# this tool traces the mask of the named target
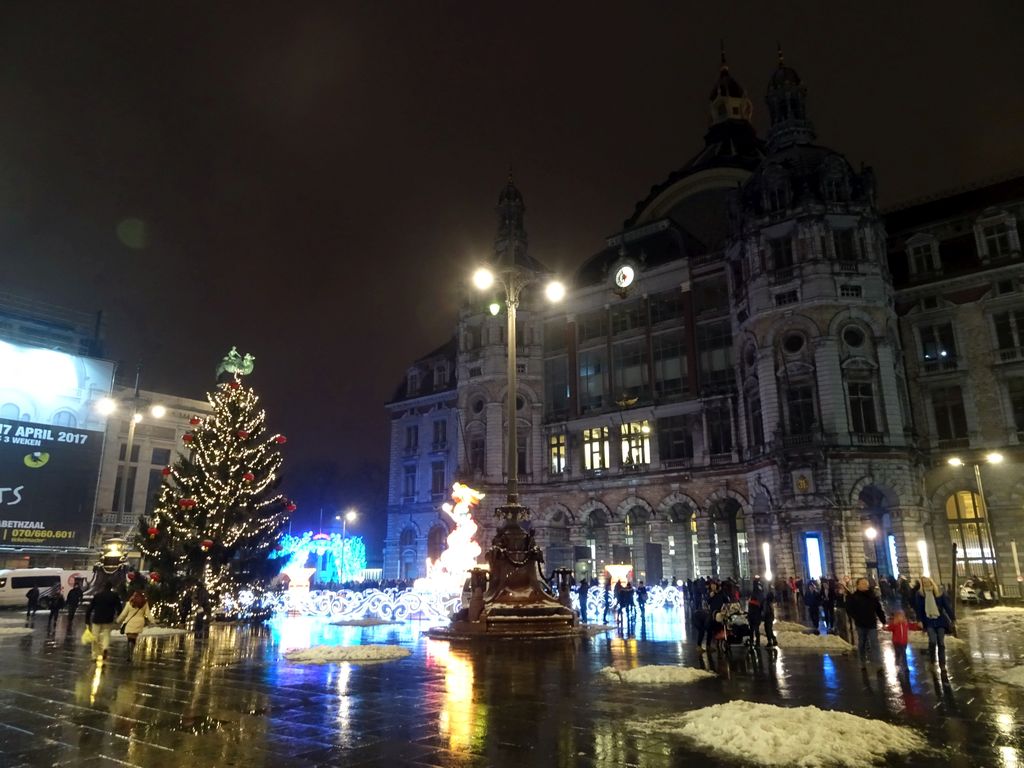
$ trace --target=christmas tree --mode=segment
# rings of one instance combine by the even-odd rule
[[[266,432],[266,415],[254,390],[243,383],[242,377],[252,371],[252,356],[240,357],[234,348],[218,370],[220,381],[208,397],[213,412],[204,418],[195,415],[189,422],[193,428],[183,436],[183,451],[172,468],[167,466],[152,517],[140,519],[141,548],[150,565],[151,592],[164,619],[184,618],[201,607],[213,611],[225,605],[239,605],[239,593],[251,592],[257,599],[280,566],[280,561],[270,558],[294,505],[276,491],[282,462],[280,448],[286,441],[285,436]],[[241,602],[249,605],[248,594]]]

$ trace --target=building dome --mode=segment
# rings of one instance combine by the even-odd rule
[[[499,195],[498,204],[500,206],[511,204],[523,205],[523,196],[513,182],[511,171],[508,177],[507,183]]]
[[[796,87],[801,85],[801,80],[799,74],[792,68],[781,63],[773,74],[769,82],[769,90],[781,87]]]
[[[746,96],[745,90],[731,74],[727,65],[723,65],[717,82],[711,91],[708,100],[713,101],[720,97],[743,98]]]

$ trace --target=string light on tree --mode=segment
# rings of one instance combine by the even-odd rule
[[[182,437],[185,451],[163,475],[163,480],[151,519],[140,519],[141,548],[154,572],[161,574],[153,593],[159,608],[162,596],[167,609],[188,591],[196,592],[194,606],[206,602],[213,607],[236,602],[239,591],[245,590],[260,597],[281,563],[269,557],[287,523],[287,512],[295,506],[276,490],[282,464],[279,435],[267,432],[265,413],[254,390],[243,383],[242,377],[252,371],[252,356],[240,356],[234,348],[217,370],[221,382],[207,395],[213,412],[205,419],[191,418],[191,431]]]

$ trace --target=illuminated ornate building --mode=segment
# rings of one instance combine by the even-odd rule
[[[520,489],[548,569],[563,566],[590,577],[608,564],[627,562],[647,581],[698,576],[794,575],[931,573],[948,582],[952,578],[951,543],[957,542],[959,574],[991,572],[995,561],[1007,593],[1017,594],[1011,538],[1024,532],[1024,483],[985,467],[987,510],[976,492],[972,461],[997,448],[1011,461],[1024,426],[1024,343],[1019,280],[1023,272],[1017,228],[1024,183],[1004,184],[880,214],[871,169],[854,169],[842,154],[817,143],[801,78],[781,57],[766,92],[771,127],[763,140],[753,128],[751,102],[724,62],[709,99],[710,124],[702,151],[650,192],[604,249],[579,267],[566,300],[554,307],[528,293],[520,304],[518,420]],[[392,403],[391,482],[385,578],[422,575],[424,558],[441,548],[448,526],[438,508],[451,479],[460,479],[489,493],[478,513],[485,549],[495,528],[490,510],[504,499],[505,319],[488,312],[489,297],[467,296],[453,342],[413,365]],[[511,248],[519,264],[544,271],[528,254],[523,198],[510,179],[499,200],[496,253]],[[954,449],[963,467],[946,465]]]

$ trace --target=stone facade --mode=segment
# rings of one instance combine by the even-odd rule
[[[1008,384],[1024,362],[1024,301],[1018,337],[1014,311],[1017,282],[996,297],[997,279],[1018,280],[1017,202],[978,211],[943,208],[944,217],[930,219],[920,206],[897,211],[898,233],[877,209],[871,169],[854,170],[842,155],[816,143],[800,76],[780,59],[766,92],[772,127],[763,141],[749,122],[753,106],[724,63],[710,101],[711,122],[702,151],[641,201],[623,229],[578,270],[566,300],[548,305],[539,290],[523,294],[517,336],[520,500],[533,509],[533,527],[549,568],[569,567],[590,578],[612,563],[630,563],[637,577],[650,581],[702,576],[904,574],[952,580],[951,536],[973,545],[977,529],[961,513],[953,530],[946,519],[947,500],[973,487],[973,477],[944,463],[954,444],[968,463],[985,449],[1001,449],[1008,459],[1024,430],[1024,393]],[[392,459],[385,578],[421,576],[428,551],[435,555],[447,526],[436,487],[406,479],[429,460],[424,446],[410,447],[408,429],[446,419],[445,480],[460,479],[488,493],[478,519],[485,549],[496,528],[492,510],[504,501],[506,372],[505,317],[488,311],[489,296],[467,295],[453,343],[443,349],[454,376],[442,393],[402,387],[392,404]],[[918,242],[940,239],[956,215],[971,221],[978,247],[1000,251],[960,276],[945,275],[937,260],[926,276],[909,275],[899,255]],[[986,468],[986,494],[997,539],[996,563],[1008,594],[1017,594],[1010,539],[1021,532],[1022,489]],[[496,257],[512,251],[521,265],[544,271],[526,252],[523,199],[510,180],[499,199]],[[951,317],[961,353],[953,370],[934,339],[915,330],[931,312]],[[945,426],[935,425],[931,380],[960,382],[966,434],[950,434],[950,388],[938,388]],[[992,570],[992,558],[962,545],[960,576]],[[440,359],[437,352],[414,365],[417,386]],[[997,335],[1015,350],[993,353]],[[1003,241],[988,223],[1014,229]]]

